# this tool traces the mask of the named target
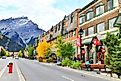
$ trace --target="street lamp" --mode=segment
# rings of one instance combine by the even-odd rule
[[[82,28],[79,30],[80,40],[80,49],[81,61],[82,59],[82,48],[81,50],[82,42],[82,36],[84,32]]]

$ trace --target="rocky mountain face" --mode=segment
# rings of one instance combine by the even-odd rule
[[[20,50],[20,49],[25,47],[30,44],[33,45],[35,43],[35,39],[44,32],[46,31],[43,30],[38,28],[38,25],[34,23],[26,17],[21,17],[17,18],[14,18],[4,19],[0,21],[0,31],[2,36],[3,34],[3,38],[4,40],[8,41],[7,42],[6,41],[4,45],[0,44],[1,45],[5,47],[5,49],[6,47],[8,51],[16,51]],[[1,42],[3,40],[1,39],[0,39]],[[8,38],[6,39],[5,39],[4,38]],[[13,49],[14,48],[16,49]]]

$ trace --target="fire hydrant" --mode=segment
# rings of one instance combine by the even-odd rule
[[[12,73],[13,69],[13,63],[9,63],[8,68],[9,68],[9,72],[7,73]]]

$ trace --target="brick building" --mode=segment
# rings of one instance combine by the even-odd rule
[[[106,51],[106,47],[101,43],[101,40],[105,38],[107,32],[111,32],[115,34],[117,34],[118,30],[118,29],[113,26],[119,14],[119,9],[120,9],[119,5],[119,1],[117,0],[95,0],[93,1],[83,8],[82,9],[80,13],[80,18],[79,23],[80,21],[79,28],[83,28],[84,32],[84,34],[82,38],[83,41],[82,42],[84,46],[80,48],[83,48],[85,51],[86,49],[85,54],[81,54],[81,59],[82,57],[83,61],[85,61],[91,58],[93,59],[93,63],[97,63],[99,62],[104,63],[104,54],[100,54],[98,53],[101,48],[104,48]],[[93,40],[96,39],[100,42],[100,45],[96,46],[94,45]]]
[[[111,32],[115,34],[117,34],[118,30],[115,26],[114,28],[114,23],[119,17],[120,14],[118,13],[121,13],[121,0],[94,0],[81,9],[77,9],[67,16],[64,17],[59,23],[55,25],[49,30],[40,37],[40,41],[42,41],[43,38],[47,40],[47,42],[52,43],[57,40],[57,36],[61,34],[66,42],[70,42],[69,41],[73,43],[76,50],[75,51],[75,56],[79,56],[85,63],[86,60],[93,59],[93,63],[96,63],[101,61],[101,63],[104,63],[104,54],[98,54],[99,50],[102,48],[104,48],[106,51],[106,47],[100,42],[105,38],[107,32]],[[82,28],[84,32],[84,33],[81,39],[82,39],[82,44],[80,49],[80,46],[76,45],[77,41],[80,36],[79,36],[78,32],[80,29],[81,28]],[[100,44],[99,46],[95,46],[93,43],[93,39],[94,40],[96,39],[98,40]],[[83,50],[85,50],[85,54],[81,54],[81,52],[79,52]],[[56,50],[53,46],[53,51],[57,51]],[[101,60],[98,59],[101,58]]]

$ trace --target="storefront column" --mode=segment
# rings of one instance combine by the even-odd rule
[[[93,64],[96,64],[97,55],[96,54],[96,45],[92,44],[92,50],[94,50],[93,55]]]
[[[90,59],[88,59],[87,47],[88,46],[84,45],[85,55],[85,62]]]

